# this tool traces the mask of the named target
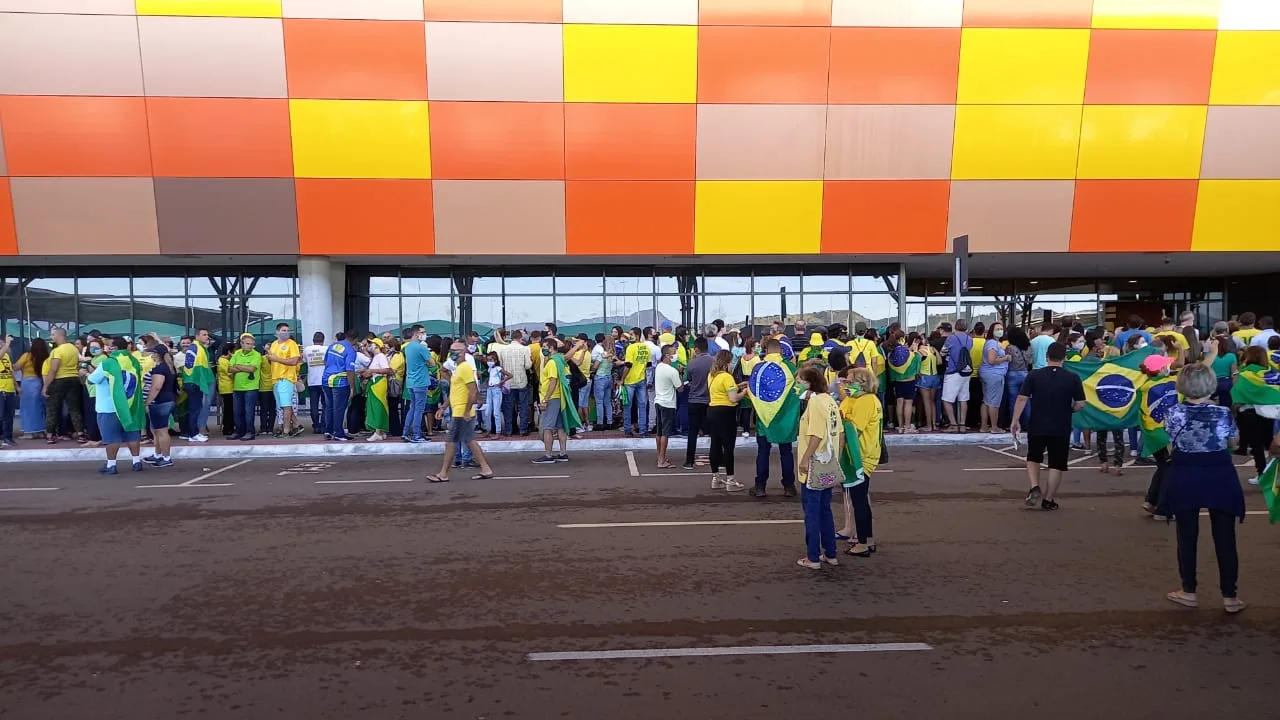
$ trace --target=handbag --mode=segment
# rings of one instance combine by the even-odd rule
[[[842,484],[843,474],[839,465],[838,456],[829,462],[823,463],[811,457],[807,473],[806,486],[811,490],[824,490],[833,488],[838,484]]]

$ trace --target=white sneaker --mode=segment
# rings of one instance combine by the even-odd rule
[[[724,489],[729,492],[739,491],[745,489],[744,485],[733,478],[731,477],[725,479],[724,484]]]
[[[722,489],[726,488],[726,483],[717,473],[713,473],[711,477],[711,489]]]
[[[202,433],[191,437],[189,441],[200,443],[208,442],[209,438]]]
[[[1254,486],[1259,486],[1260,482],[1259,477],[1253,477],[1247,481],[1249,485]]]

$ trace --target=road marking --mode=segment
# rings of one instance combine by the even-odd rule
[[[724,520],[702,521],[665,521],[643,522],[597,523],[559,524],[556,528],[567,529],[587,529],[641,527],[674,527],[699,526],[763,525],[802,524],[803,519],[775,519],[771,520]]]
[[[234,483],[213,483],[197,485],[193,485],[188,483],[180,484],[168,484],[138,485],[134,487],[138,489],[163,488],[187,488],[196,489],[220,487],[229,487],[234,485]]]
[[[405,483],[415,481],[411,478],[406,479],[368,479],[346,480],[329,480],[313,481],[317,484],[366,484],[389,483]]]
[[[222,473],[244,465],[253,461],[250,459],[246,459],[230,465],[211,471],[207,473],[182,484],[183,486],[192,485],[198,482],[215,476]]]
[[[633,451],[626,451],[626,456],[631,477],[638,477],[640,474]]]
[[[50,487],[21,487],[17,488],[0,488],[0,492],[28,492],[55,491],[60,490],[60,488]]]
[[[925,643],[876,643],[870,644],[777,645],[767,646],[664,648],[603,651],[566,652],[540,652],[530,653],[525,657],[532,662],[549,661],[607,660],[614,659],[763,655],[815,654],[927,651],[934,649]]]
[[[535,479],[568,479],[572,477],[569,475],[524,475],[522,476],[496,476],[491,479],[500,480],[512,480]]]
[[[978,446],[983,449],[997,454],[1017,460],[1024,461],[1025,458],[1008,452],[1004,449],[999,449],[987,446]],[[1012,447],[1007,449],[1013,449]]]
[[[329,469],[337,464],[336,461],[314,461],[310,462],[302,462],[276,474],[279,476],[284,476],[302,474],[319,474]]]
[[[678,477],[701,476],[709,477],[711,473],[699,472],[661,472],[659,473],[646,473],[641,476],[646,477]]]

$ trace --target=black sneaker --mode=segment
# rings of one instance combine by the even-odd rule
[[[1138,457],[1132,463],[1136,466],[1155,466],[1156,462],[1153,458],[1147,457]]]
[[[554,456],[554,462],[569,462],[570,460],[567,454],[561,454]]]
[[[752,487],[748,492],[749,496],[759,499],[763,499],[767,498],[767,494],[765,488],[756,486],[758,487]]]
[[[787,498],[793,498],[797,496],[797,490],[795,486],[788,486],[784,488],[783,495]]]
[[[544,455],[534,459],[532,461],[533,464],[554,464],[557,460],[552,456],[548,455]]]
[[[1041,509],[1047,511],[1059,510],[1059,505],[1054,501],[1045,499],[1041,503]]]
[[[691,463],[686,463],[682,465],[682,469],[689,471],[695,470],[695,465]]]
[[[1025,499],[1025,503],[1027,507],[1033,508],[1041,501],[1042,495],[1042,490],[1038,485],[1031,488],[1028,492]]]

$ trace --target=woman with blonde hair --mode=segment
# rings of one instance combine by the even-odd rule
[[[736,428],[737,404],[746,394],[746,383],[736,383],[730,369],[733,362],[733,354],[727,350],[721,350],[715,354],[708,376],[709,401],[706,424],[710,438],[710,461],[713,489],[722,488],[729,492],[745,489],[744,485],[735,479],[734,451],[736,440]],[[724,479],[719,478],[721,468],[724,468]],[[696,437],[691,437],[690,442],[696,442]]]
[[[869,500],[870,478],[881,461],[882,451],[879,434],[883,411],[878,396],[878,379],[869,369],[852,367],[844,372],[843,380],[837,389],[840,400],[840,413],[842,420],[851,423],[857,431],[862,474],[861,478],[844,478],[844,520],[841,532],[837,533],[838,539],[848,539],[852,544],[845,554],[860,557],[868,557],[877,550],[873,534],[873,516]]]
[[[828,388],[823,370],[813,366],[801,368],[796,377],[797,384],[810,395],[800,422],[799,431],[800,454],[797,464],[804,519],[806,555],[797,560],[797,564],[808,569],[820,569],[823,562],[833,565],[838,565],[834,519],[830,504],[832,491],[844,478],[839,464],[844,435],[838,407]]]

